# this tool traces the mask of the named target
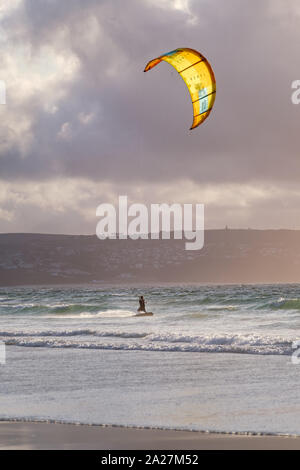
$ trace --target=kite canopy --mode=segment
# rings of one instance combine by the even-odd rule
[[[216,83],[213,71],[207,59],[201,54],[195,50],[188,48],[179,48],[172,51],[150,61],[146,66],[144,72],[146,72],[156,66],[162,61],[167,62],[174,67],[184,80],[189,90],[192,100],[194,117],[193,119],[193,123],[190,129],[193,129],[202,124],[209,115],[214,104],[216,91]]]

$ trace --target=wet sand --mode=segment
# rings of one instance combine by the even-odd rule
[[[90,449],[99,450],[141,450],[183,450],[187,449],[202,450],[235,450],[276,449],[280,450],[295,449],[300,450],[300,437],[235,435],[227,434],[212,434],[197,432],[166,430],[100,426],[30,422],[0,422],[0,450],[15,450],[61,449],[72,450]]]

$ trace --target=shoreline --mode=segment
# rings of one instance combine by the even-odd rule
[[[56,282],[19,283],[2,284],[0,281],[0,289],[21,288],[35,289],[36,288],[46,289],[50,288],[61,289],[79,288],[112,289],[119,289],[146,288],[178,288],[182,287],[186,288],[191,287],[249,287],[256,286],[260,287],[279,286],[287,287],[292,286],[300,286],[300,280],[294,281],[278,281],[274,282],[266,280],[264,281],[231,281],[227,282],[215,281],[157,281],[153,280],[143,281],[138,280],[128,281],[113,280],[109,281],[103,280],[94,280],[96,281]]]
[[[202,450],[289,450],[300,450],[300,436],[275,434],[210,432],[202,431],[166,429],[139,427],[130,427],[114,425],[94,425],[48,421],[4,420],[0,422],[0,450],[44,450],[49,449],[58,450],[62,449],[69,450],[167,450],[183,450],[187,449]]]
[[[217,282],[187,281],[150,281],[141,281],[137,280],[131,282],[127,281],[123,282],[119,280],[113,281],[96,280],[96,281],[71,282],[43,283],[35,283],[27,284],[23,283],[19,284],[0,284],[0,289],[17,288],[40,288],[44,289],[51,288],[59,288],[63,289],[74,288],[90,288],[92,287],[102,289],[130,288],[130,289],[135,287],[140,288],[174,287],[223,287],[259,286],[270,286],[274,285],[279,286],[293,286],[300,285],[300,281],[290,281],[284,282],[278,281],[274,282],[270,281],[247,282],[249,281],[241,282]]]

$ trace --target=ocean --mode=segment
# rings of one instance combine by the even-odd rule
[[[39,420],[91,424],[151,427],[219,432],[281,434],[300,435],[300,365],[293,342],[300,339],[300,285],[182,285],[178,286],[116,287],[77,286],[67,287],[20,287],[0,289],[0,341],[6,344],[6,363],[0,365],[0,420]],[[147,310],[155,313],[152,317],[136,317],[139,295],[144,295]]]

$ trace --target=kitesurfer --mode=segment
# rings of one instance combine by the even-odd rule
[[[138,312],[142,312],[146,313],[145,306],[145,301],[143,296],[140,296],[139,299],[139,305]]]

